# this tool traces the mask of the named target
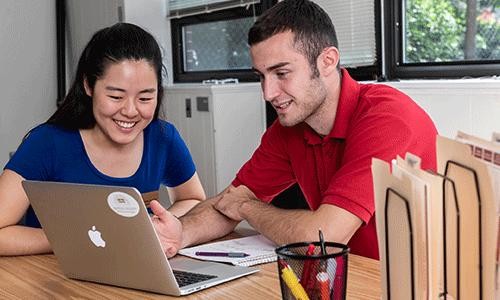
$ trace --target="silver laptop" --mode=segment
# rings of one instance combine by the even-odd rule
[[[169,260],[164,253],[140,194],[135,188],[33,181],[23,181],[22,185],[53,249],[55,255],[64,274],[70,278],[96,282],[172,295],[184,295],[256,272],[256,268],[239,267],[212,262],[200,261],[178,256]]]

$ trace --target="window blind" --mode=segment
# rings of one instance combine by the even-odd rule
[[[355,1],[335,0],[314,0],[314,2],[321,6],[329,15],[335,27],[339,43],[339,47],[342,65],[348,67],[366,66],[375,64],[376,58],[375,17],[374,0],[359,0]]]
[[[243,6],[260,3],[260,0],[168,0],[168,11],[169,9],[168,18],[179,18],[194,15],[214,12],[215,11]]]

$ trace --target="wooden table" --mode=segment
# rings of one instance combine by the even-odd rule
[[[181,298],[171,297],[129,289],[110,286],[87,282],[68,279],[62,274],[54,255],[36,255],[34,256],[8,257],[0,257],[0,299],[267,299],[280,299],[281,295],[276,263],[263,264],[259,266],[260,272]],[[380,299],[381,292],[380,281],[379,262],[371,259],[350,255],[348,265],[349,272],[348,274],[347,299]]]

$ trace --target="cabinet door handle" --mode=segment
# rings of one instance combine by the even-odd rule
[[[186,118],[191,118],[192,115],[191,100],[190,98],[186,98],[185,100],[186,112]]]
[[[118,6],[117,8],[117,12],[118,22],[123,22],[124,19],[123,14],[123,8],[122,6]]]

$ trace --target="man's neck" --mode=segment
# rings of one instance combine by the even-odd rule
[[[333,127],[336,115],[340,94],[340,78],[338,81],[334,82],[327,83],[328,92],[327,97],[323,103],[319,108],[316,114],[305,121],[317,134],[323,137],[328,135],[331,131]]]

